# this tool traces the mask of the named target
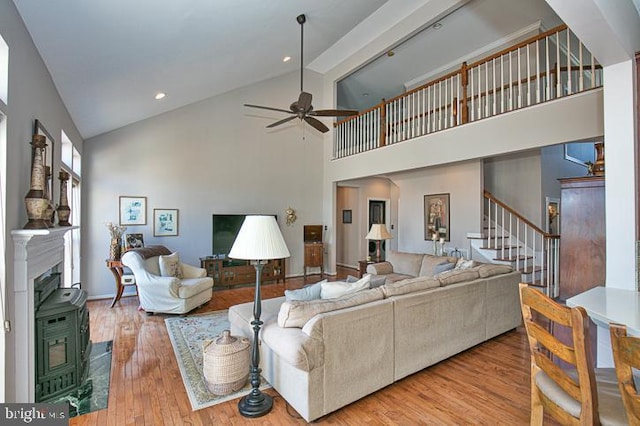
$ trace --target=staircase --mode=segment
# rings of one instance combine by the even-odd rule
[[[551,297],[557,297],[559,293],[558,285],[559,279],[559,250],[560,236],[547,233],[504,203],[497,199],[489,191],[484,191],[484,208],[485,228],[481,234],[468,235],[471,247],[471,252],[483,257],[484,261],[510,265],[516,270],[521,272],[522,281],[532,286],[538,287]]]

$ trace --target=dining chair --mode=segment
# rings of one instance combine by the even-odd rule
[[[531,425],[542,425],[546,413],[563,425],[628,425],[624,408],[618,387],[614,369],[594,369],[589,347],[589,319],[583,307],[570,308],[556,302],[537,289],[520,283],[521,307],[531,353]],[[562,342],[550,332],[549,323],[571,329],[571,343]],[[556,360],[562,360],[567,367],[560,367]]]
[[[638,387],[635,382],[633,373],[634,369],[640,370],[640,338],[627,335],[627,331],[626,326],[612,323],[610,327],[611,343],[618,382],[619,387],[630,425],[640,425],[640,395],[638,392]]]

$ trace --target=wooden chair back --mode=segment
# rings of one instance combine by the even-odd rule
[[[589,318],[582,307],[570,308],[559,304],[538,290],[520,283],[520,295],[523,318],[528,337],[531,354],[531,379],[532,401],[531,424],[542,424],[545,412],[563,424],[599,424],[597,389],[589,347],[588,335]],[[579,417],[572,415],[542,392],[536,382],[536,376],[542,372],[547,376],[580,406]],[[568,344],[561,341],[550,332],[549,322],[571,329],[572,343]],[[569,370],[561,368],[553,360],[558,358],[571,366]],[[567,374],[573,370],[574,375]]]
[[[627,335],[627,331],[625,325],[614,324],[610,324],[610,331],[612,348],[617,378],[622,398],[630,425],[640,425],[640,395],[634,381],[633,373],[633,369],[640,369],[640,338]]]

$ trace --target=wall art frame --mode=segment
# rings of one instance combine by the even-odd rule
[[[129,233],[125,235],[125,250],[129,250],[139,248],[144,248],[144,237],[142,233]]]
[[[342,223],[347,224],[351,224],[352,222],[352,210],[348,209],[344,209],[346,210],[342,210]]]
[[[431,240],[444,238],[444,241],[450,241],[450,193],[435,194],[424,195],[424,220],[425,240]]]
[[[119,221],[121,226],[125,226],[146,225],[147,198],[143,196],[119,196]]]
[[[179,236],[179,209],[154,209],[153,213],[154,221],[154,236]]]

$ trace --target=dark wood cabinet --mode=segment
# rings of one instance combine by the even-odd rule
[[[606,268],[605,225],[605,189],[603,177],[586,177],[580,178],[560,179],[561,189],[560,219],[561,223],[560,264],[560,298],[564,300],[599,285],[604,285]]]
[[[604,177],[583,177],[575,178],[561,179],[560,228],[561,233],[560,246],[560,279],[559,286],[561,303],[575,295],[597,286],[604,285],[606,268],[605,225],[605,192]],[[595,324],[591,321],[589,337],[591,344],[592,360],[596,361],[597,334]],[[562,340],[570,341],[570,330],[554,327],[553,333]]]
[[[324,244],[320,242],[316,242],[312,243],[304,243],[304,277],[306,280],[307,272],[307,268],[320,268],[320,274],[322,278],[324,275]]]
[[[242,261],[232,261],[207,257],[200,258],[202,268],[206,269],[207,275],[213,278],[214,282],[214,291],[216,287],[225,286],[229,288],[234,286],[246,284],[255,284],[256,272],[255,267],[248,262]],[[285,280],[285,259],[275,259],[267,262],[262,271],[262,283],[273,281]]]

